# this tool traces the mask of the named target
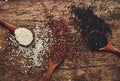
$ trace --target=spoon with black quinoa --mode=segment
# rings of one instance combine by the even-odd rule
[[[33,41],[34,37],[34,35],[32,31],[26,28],[22,28],[20,27],[14,26],[8,23],[1,19],[0,20],[0,24],[1,24],[5,27],[9,29],[15,36],[16,40],[18,41],[20,45],[26,46],[30,45]]]
[[[93,50],[102,50],[111,51],[117,53],[119,53],[120,55],[120,50],[119,50],[112,45],[108,40],[106,37],[106,35],[107,33],[112,34],[112,32],[110,28],[106,22],[105,24],[105,21],[101,18],[94,14],[93,10],[94,9],[90,7],[86,9],[84,8],[77,7],[73,5],[71,6],[72,12],[75,16],[75,21],[76,19],[77,25],[79,28],[80,26],[85,35],[88,35],[90,45]]]
[[[109,51],[120,54],[120,50],[116,48],[112,45],[110,41],[109,42],[107,38],[106,38],[105,34],[97,31],[93,31],[89,33],[89,41],[90,45],[93,50],[98,50]]]

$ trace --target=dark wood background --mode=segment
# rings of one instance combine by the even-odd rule
[[[120,49],[120,1],[118,0],[8,0],[6,3],[5,0],[0,0],[0,18],[1,18],[10,23],[15,25],[24,27],[28,26],[32,26],[33,30],[36,25],[40,26],[42,22],[43,23],[47,21],[46,20],[44,16],[44,8],[40,5],[44,3],[48,11],[50,10],[50,13],[55,15],[56,18],[62,17],[67,21],[69,20],[70,14],[69,10],[70,9],[66,8],[72,4],[78,5],[80,3],[81,5],[88,6],[93,6],[95,14],[96,14],[102,18],[108,23],[111,28],[113,33],[111,37],[109,39],[114,45]],[[75,54],[69,51],[67,56],[64,62],[60,64],[60,65],[55,71],[52,76],[51,81],[120,81],[120,57],[115,55],[114,53],[106,52],[102,52],[92,51],[86,46],[87,44],[82,43],[82,37],[80,37],[80,33],[72,26],[69,27],[73,30],[71,30],[71,35],[73,35],[73,40],[75,37],[75,42],[69,42],[71,45],[75,46],[77,50]],[[2,26],[0,26],[0,81],[37,81],[40,77],[41,81],[42,81],[42,79],[47,70],[48,66],[49,65],[40,66],[42,67],[36,67],[34,66],[30,68],[21,67],[24,65],[20,62],[22,58],[26,60],[22,55],[18,55],[14,53],[11,53],[12,48],[13,49],[17,50],[17,46],[12,46],[8,45],[8,40],[6,40],[8,37],[10,32],[9,32]],[[10,59],[10,58],[15,58],[11,60]]]

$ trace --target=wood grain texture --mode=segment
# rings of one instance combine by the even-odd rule
[[[68,0],[64,1],[58,0],[8,0],[8,2],[4,2],[4,0],[0,2],[0,18],[4,19],[10,23],[18,26],[27,27],[28,27],[29,29],[30,25],[33,30],[36,25],[40,26],[42,22],[43,23],[46,23],[47,19],[43,16],[45,16],[42,4],[44,2],[45,5],[47,9],[51,14],[55,15],[55,18],[63,17],[67,22],[71,15],[68,8],[66,8],[72,4],[77,4],[75,5],[81,4],[81,6],[91,6],[95,7],[94,12],[99,16],[103,18],[109,25],[112,29],[113,33],[112,37],[108,39],[111,40],[114,45],[120,49],[120,20],[120,12],[119,0],[83,0],[85,1],[79,0]],[[72,23],[69,26],[69,27],[71,31],[71,36],[69,39],[68,43],[71,47],[68,52],[65,60],[55,71],[52,76],[51,81],[120,81],[120,57],[119,57],[112,53],[108,52],[102,52],[92,51],[89,47],[88,43],[84,40],[83,39],[80,31],[79,33]],[[27,62],[27,58],[25,58],[21,55],[17,55],[14,51],[12,54],[11,50],[13,49],[17,50],[19,48],[16,46],[9,46],[8,44],[9,40],[5,40],[8,38],[10,32],[0,25],[0,47],[2,47],[2,49],[0,49],[0,81],[36,81],[41,78],[41,81],[42,81],[43,76],[46,72],[48,68],[48,63],[49,62],[45,61],[45,65],[41,67],[36,67],[34,66],[30,68],[24,67],[22,67],[23,65],[20,60],[26,60],[26,64],[30,64]],[[12,59],[9,58],[14,58]]]

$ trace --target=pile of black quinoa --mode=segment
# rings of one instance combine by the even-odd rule
[[[107,33],[112,34],[111,30],[107,23],[105,23],[105,21],[101,18],[94,14],[93,9],[92,7],[88,7],[87,9],[85,8],[77,7],[72,5],[71,7],[72,11],[72,12],[75,16],[75,20],[77,24],[78,28],[79,26],[85,34],[86,35],[88,35],[88,38],[91,48],[95,50],[98,49],[99,49],[106,46],[108,42],[106,36]]]

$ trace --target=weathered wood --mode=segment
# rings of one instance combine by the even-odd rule
[[[91,6],[95,7],[95,8],[94,12],[99,16],[103,18],[109,25],[112,29],[113,33],[112,37],[108,39],[110,39],[114,45],[120,49],[120,22],[119,24],[120,20],[119,14],[120,15],[119,10],[120,12],[119,0],[82,0],[68,0],[64,1],[58,0],[8,0],[8,2],[4,2],[6,0],[0,1],[0,18],[1,18],[15,25],[26,27],[32,26],[31,27],[33,30],[36,25],[40,26],[42,24],[41,23],[45,24],[47,20],[44,13],[44,7],[40,4],[43,4],[43,1],[47,9],[50,13],[55,15],[55,19],[61,17],[68,21],[71,15],[68,8],[67,7],[72,4],[76,4],[81,3],[81,7],[84,3],[85,6]],[[82,40],[81,32],[77,32],[73,25],[69,25],[72,30],[71,37],[68,42],[71,47],[64,62],[59,66],[53,74],[51,81],[119,81],[120,79],[120,57],[119,57],[112,53],[108,52],[98,52],[90,50],[88,44],[82,42],[85,40]],[[23,68],[24,64],[21,63],[21,59],[26,61],[24,62],[29,65],[30,63],[27,62],[27,58],[26,58],[21,55],[17,55],[15,52],[11,53],[12,48],[13,49],[17,50],[19,48],[16,46],[9,46],[8,43],[9,40],[5,40],[8,38],[10,32],[9,32],[4,28],[0,24],[0,81],[36,81],[40,78],[42,79],[44,74],[46,73],[48,65],[48,61],[44,61],[45,63],[40,67],[36,67],[34,66],[30,68],[24,67]],[[77,51],[73,50],[76,49]],[[9,59],[12,58],[14,59]]]

